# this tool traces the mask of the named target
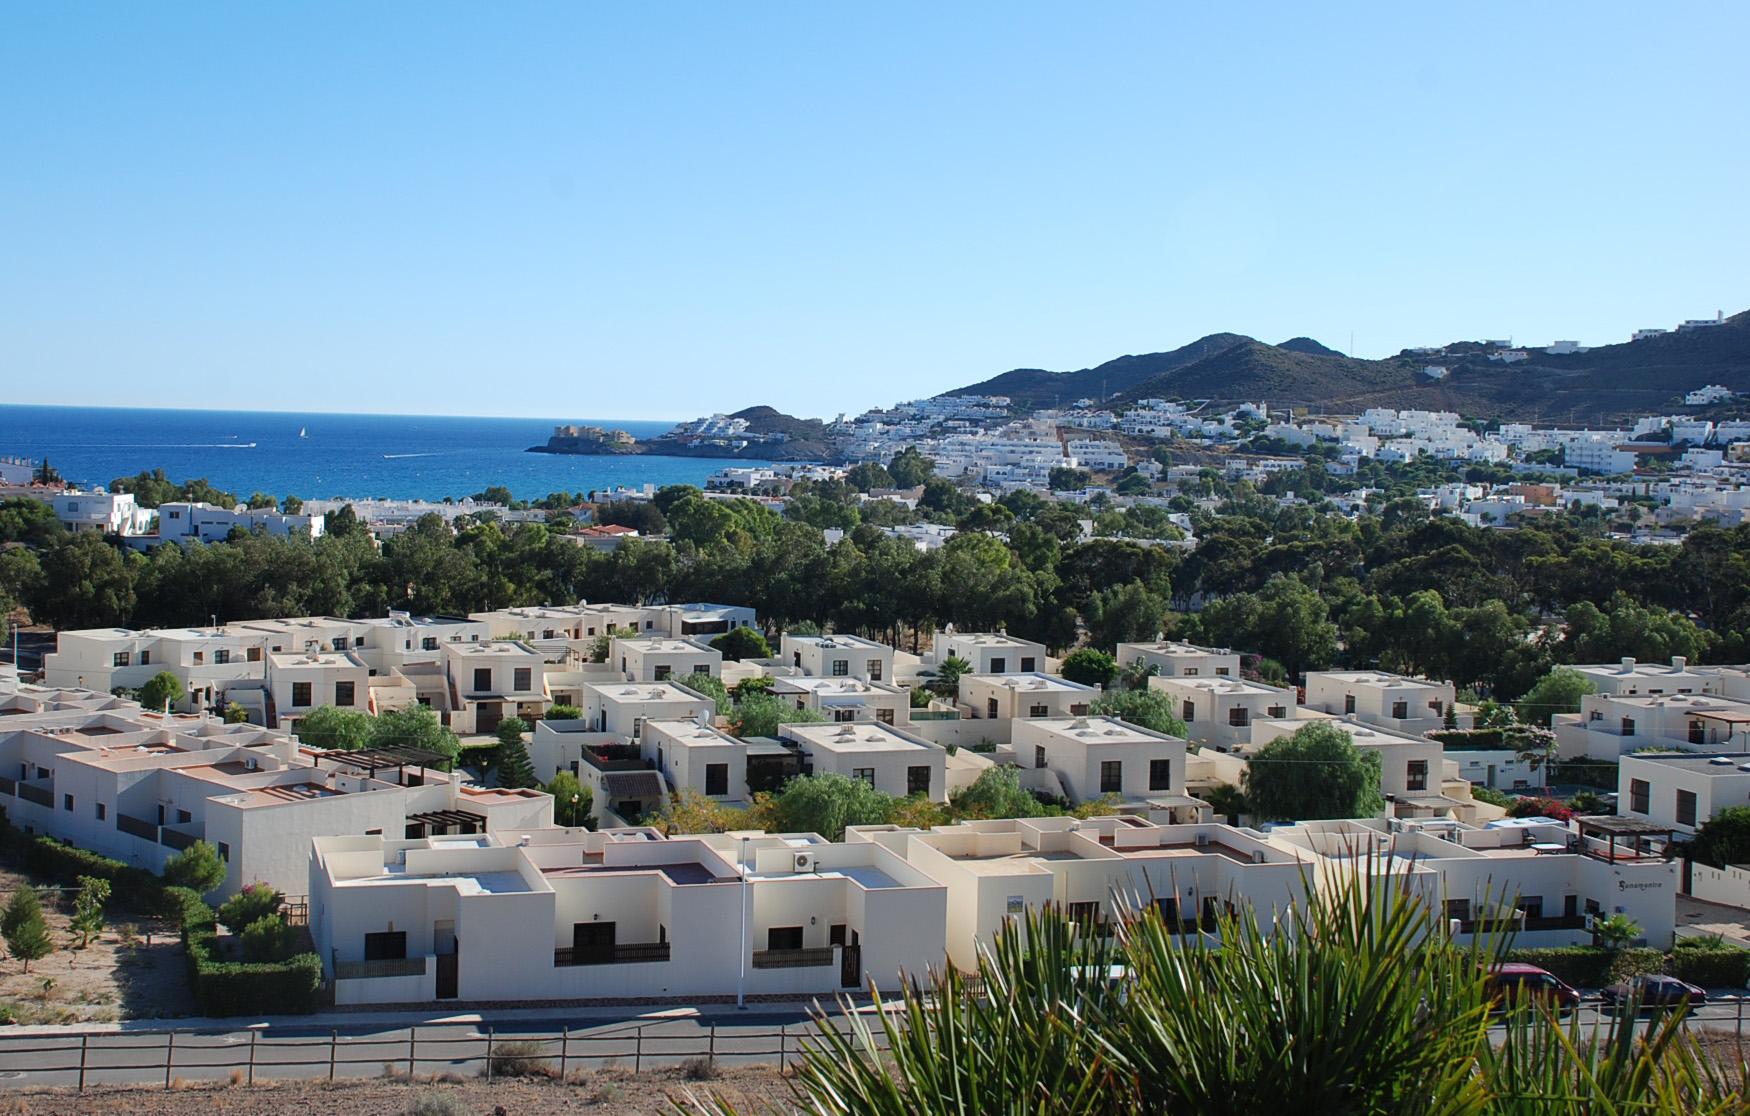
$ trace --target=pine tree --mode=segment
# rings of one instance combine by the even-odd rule
[[[0,935],[9,938],[17,928],[34,917],[41,918],[40,900],[34,888],[27,884],[15,891],[0,916]]]
[[[11,955],[23,962],[23,971],[28,972],[29,963],[47,956],[53,949],[39,902],[34,890],[27,885],[19,890],[8,905],[4,917],[0,919],[0,927]]]
[[[524,741],[517,740],[500,743],[497,770],[499,786],[509,789],[534,788],[540,786]]]

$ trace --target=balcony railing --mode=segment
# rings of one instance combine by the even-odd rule
[[[16,794],[17,781],[10,778],[0,777],[0,793],[4,793],[10,795]]]
[[[336,980],[370,979],[396,977],[423,976],[426,971],[426,957],[419,957],[357,961],[334,961],[335,976]]]
[[[671,944],[667,942],[652,943],[631,943],[605,948],[578,950],[571,948],[557,948],[554,952],[554,963],[556,967],[657,962],[668,962],[671,958]]]
[[[201,839],[198,835],[180,832],[163,826],[159,832],[159,841],[163,846],[180,851],[186,849]]]
[[[835,961],[834,947],[823,947],[753,951],[752,964],[755,969],[763,969],[831,966]]]
[[[1580,930],[1585,929],[1586,921],[1584,914],[1571,916],[1525,917],[1523,929],[1527,931],[1557,931]]]
[[[26,783],[19,783],[16,788],[18,797],[41,806],[53,808],[53,791],[47,788]]]
[[[152,822],[127,815],[118,813],[116,820],[116,828],[122,832],[143,839],[156,842],[158,837],[158,826]]]

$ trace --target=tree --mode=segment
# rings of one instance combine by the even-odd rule
[[[374,748],[407,747],[436,752],[453,760],[460,752],[460,743],[455,733],[441,723],[435,711],[425,705],[416,704],[400,710],[387,711],[377,716],[371,726],[369,746]]]
[[[542,789],[554,799],[554,821],[556,825],[569,828],[594,827],[594,818],[590,815],[593,804],[593,794],[590,788],[583,786],[576,776],[568,771],[560,770]]]
[[[780,724],[821,722],[825,717],[807,708],[801,709],[768,693],[755,693],[741,700],[734,713],[733,734],[743,739],[775,736]]]
[[[1228,783],[1221,783],[1209,789],[1204,796],[1216,815],[1227,820],[1229,824],[1238,824],[1239,816],[1251,812],[1251,806],[1246,796],[1239,787]]]
[[[1102,716],[1113,716],[1153,731],[1183,739],[1187,734],[1186,726],[1173,712],[1172,701],[1164,691],[1150,689],[1134,690],[1118,690],[1108,691],[1090,705],[1090,713]]]
[[[247,709],[237,702],[233,701],[225,705],[224,714],[225,724],[248,724],[249,716]]]
[[[374,728],[373,720],[368,714],[352,709],[326,705],[315,707],[298,717],[295,724],[297,738],[304,746],[318,750],[339,750],[354,751],[364,748],[370,743]]]
[[[1582,697],[1596,692],[1596,685],[1580,672],[1569,667],[1555,667],[1526,693],[1517,706],[1518,719],[1524,723],[1550,727],[1552,714],[1579,713]]]
[[[876,488],[887,489],[895,487],[895,479],[889,470],[877,462],[863,462],[851,467],[846,476],[846,483],[862,493],[867,493]]]
[[[1750,863],[1750,806],[1739,805],[1721,809],[1701,825],[1687,847],[1690,858],[1720,868],[1740,864]]]
[[[1595,920],[1592,932],[1600,945],[1612,950],[1620,950],[1625,948],[1644,932],[1642,925],[1625,914],[1614,914],[1606,918]]]
[[[893,799],[863,780],[834,773],[793,778],[768,803],[775,832],[816,833],[831,841],[842,841],[846,826],[883,824],[887,822],[893,809]]]
[[[952,795],[950,803],[953,814],[961,819],[996,819],[1037,817],[1045,813],[1045,807],[1036,796],[1021,787],[1018,769],[1008,765],[994,765],[981,772],[973,784],[960,789]]]
[[[169,886],[184,887],[204,895],[223,885],[228,873],[227,867],[214,846],[203,839],[199,839],[182,851],[166,861],[162,874]]]
[[[304,502],[299,496],[287,494],[281,502],[283,513],[287,515],[299,515],[302,511]]]
[[[678,685],[712,699],[718,712],[723,713],[728,711],[731,707],[730,693],[719,678],[703,672],[694,672],[673,681]]]
[[[748,827],[748,811],[728,807],[719,801],[705,796],[692,787],[685,787],[678,790],[654,817],[647,818],[646,822],[668,835],[720,833]]]
[[[34,889],[27,884],[22,886],[14,894],[0,920],[0,935],[4,936],[9,952],[22,962],[24,972],[28,972],[29,963],[47,956],[53,948],[38,897]]]
[[[70,923],[71,930],[80,937],[76,948],[83,949],[87,947],[91,938],[100,933],[105,923],[104,907],[111,895],[111,885],[108,880],[80,875],[77,879],[78,893],[75,899],[75,911]]]
[[[258,490],[251,495],[246,502],[248,508],[252,510],[263,510],[278,511],[278,502],[275,497],[263,493]]]
[[[1052,491],[1084,489],[1092,481],[1092,475],[1089,471],[1068,467],[1052,467],[1048,475],[1048,484]]]
[[[1274,821],[1317,820],[1362,817],[1376,813],[1383,801],[1379,793],[1381,762],[1377,752],[1357,750],[1349,733],[1326,721],[1312,721],[1291,734],[1271,741],[1252,756],[1244,780],[1244,790],[1255,815]]]
[[[271,963],[285,961],[295,954],[298,939],[296,930],[287,924],[279,914],[273,914],[252,923],[239,933],[238,937],[245,959],[254,963]]]
[[[1083,684],[1103,687],[1109,685],[1116,678],[1118,669],[1114,655],[1091,648],[1083,648],[1070,653],[1062,662],[1061,674],[1067,680]]]
[[[908,446],[897,454],[888,464],[887,469],[894,487],[901,489],[912,489],[924,484],[934,474],[935,462],[923,456],[916,446]]]
[[[510,717],[500,722],[496,733],[499,741],[496,769],[499,786],[509,789],[535,788],[540,784],[521,734],[529,727],[520,718]]]
[[[720,651],[725,659],[731,661],[741,661],[747,659],[765,659],[771,657],[771,650],[763,634],[751,627],[738,626],[712,640],[710,646]]]
[[[25,600],[36,617],[52,622],[62,630],[125,625],[136,605],[135,578],[141,559],[132,553],[124,554],[94,530],[65,534],[39,559],[43,576],[34,597]]]
[[[974,664],[957,655],[951,654],[938,664],[936,672],[937,676],[937,684],[943,691],[953,691],[957,689],[960,678],[972,670]]]
[[[218,921],[235,933],[240,933],[257,922],[279,913],[283,897],[278,890],[264,883],[256,882],[246,886],[220,906],[215,913]]]
[[[158,712],[166,712],[171,704],[186,697],[188,691],[183,681],[176,675],[168,671],[161,671],[152,677],[141,687],[139,699],[141,706],[145,709]]]

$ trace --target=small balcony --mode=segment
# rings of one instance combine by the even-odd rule
[[[123,814],[118,812],[116,819],[116,828],[120,831],[141,839],[157,842],[158,837],[158,826],[153,822]]]
[[[17,797],[41,806],[53,808],[53,792],[50,787],[21,782],[16,785]]]
[[[754,951],[752,955],[752,967],[756,969],[769,969],[815,967],[826,967],[835,964],[835,948],[830,946],[798,949],[771,949]]]
[[[667,942],[651,943],[631,943],[593,949],[580,950],[568,947],[557,948],[554,952],[554,967],[661,962],[668,962],[671,958],[671,944]]]

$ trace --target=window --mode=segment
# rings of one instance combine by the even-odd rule
[[[1167,759],[1152,759],[1149,766],[1149,790],[1167,790],[1171,788],[1171,761]]]
[[[477,693],[491,692],[492,688],[492,672],[490,668],[478,668],[473,671],[473,691]]]
[[[728,794],[728,764],[724,763],[706,764],[705,769],[704,791],[707,796],[713,795],[720,796]]]
[[[852,778],[862,780],[872,787],[875,781],[875,770],[872,768],[854,768],[852,771]]]
[[[333,639],[332,644],[334,650],[338,652],[349,650],[349,638],[344,636],[338,636]]]
[[[73,812],[75,803],[74,796],[70,794],[63,794],[63,809],[68,812]]]
[[[871,659],[867,661],[867,675],[870,680],[875,681],[880,681],[883,676],[883,660],[879,659]]]
[[[1067,905],[1068,914],[1071,921],[1088,925],[1095,925],[1099,923],[1100,905],[1098,901],[1089,902],[1072,902]]]
[[[176,820],[177,824],[188,824],[192,822],[192,815],[189,811],[179,808],[176,812]]]
[[[1697,795],[1691,791],[1677,790],[1676,795],[1676,820],[1679,825],[1689,826],[1693,827],[1696,823],[1697,809]]]
[[[1621,735],[1626,736],[1634,736],[1636,729],[1636,721],[1632,718],[1625,717],[1621,719]]]
[[[228,843],[224,842],[217,842],[217,851],[221,860],[227,863],[229,862],[230,849]]]
[[[1188,677],[1194,677],[1199,675],[1199,668],[1193,667],[1187,667],[1182,670],[1181,676]]]
[[[526,692],[532,690],[532,668],[524,667],[514,668],[513,681],[513,689],[518,692]]]
[[[1278,705],[1268,707],[1267,714],[1271,719],[1281,719],[1286,717],[1286,707]]]
[[[113,667],[126,667],[130,665],[130,652],[116,652],[113,656]]]
[[[893,709],[889,708],[882,708],[876,710],[875,716],[877,721],[884,724],[891,725],[895,724],[895,714]]]
[[[1650,786],[1647,781],[1635,779],[1630,781],[1630,811],[1637,813],[1646,814],[1650,813]]]
[[[107,814],[107,808],[105,803],[97,803],[95,807],[96,815],[96,820],[101,821],[106,820]]]
[[[842,659],[833,660],[831,670],[832,676],[839,677],[843,677],[848,676],[848,660]]]
[[[1445,903],[1445,911],[1447,919],[1455,919],[1463,922],[1470,921],[1470,899],[1448,899]]]
[[[1006,672],[1006,658],[1002,657],[993,657],[990,661],[990,673],[1002,674]]]
[[[987,713],[988,717],[994,719],[1000,716],[1000,708],[998,700],[994,697],[987,700]]]
[[[251,647],[246,649],[246,662],[261,662],[263,658],[262,648],[258,647]]]
[[[140,665],[149,665],[151,661],[151,654],[150,650],[142,650],[140,653]]]
[[[1195,722],[1195,703],[1190,700],[1183,700],[1181,710],[1181,719],[1188,724]]]
[[[927,765],[914,765],[907,768],[907,796],[919,794],[929,795],[931,791],[931,767]]]
[[[1034,718],[1040,718],[1048,716],[1049,711],[1048,706],[1039,704],[1029,706],[1029,717]]]
[[[422,639],[422,649],[428,651],[434,651],[438,649],[438,638],[429,636]]]
[[[355,702],[355,681],[340,681],[335,683],[334,705],[341,707],[352,707]]]
[[[1035,768],[1041,769],[1047,767],[1047,753],[1045,747],[1036,745],[1034,752],[1034,762]]]
[[[1438,715],[1442,710],[1442,704],[1437,698],[1436,700],[1432,700],[1427,703],[1429,709]]]
[[[364,934],[364,961],[378,960],[404,959],[406,955],[406,940],[407,936],[405,931],[368,933]]]
[[[1244,707],[1234,707],[1229,710],[1229,726],[1234,727],[1243,727],[1249,724],[1249,710]]]
[[[297,707],[309,707],[312,703],[311,698],[312,684],[307,682],[293,682],[292,687],[292,706]]]
[[[1406,788],[1410,791],[1423,791],[1427,790],[1428,770],[1428,762],[1424,760],[1415,760],[1407,762]]]
[[[1100,790],[1101,794],[1110,793],[1119,793],[1122,789],[1122,761],[1101,761],[1100,766]]]
[[[544,629],[542,638],[549,640],[555,638],[555,631],[552,629]]]
[[[1090,708],[1088,703],[1072,703],[1069,710],[1071,716],[1087,716]]]
[[[1407,719],[1408,715],[1408,702],[1404,700],[1393,701],[1391,708],[1391,717],[1394,719]]]
[[[660,681],[666,680],[670,678],[672,674],[672,666],[667,664],[661,664],[655,666],[653,670],[653,676],[655,680]]]
[[[799,950],[803,948],[803,927],[773,927],[768,930],[767,948],[774,951],[785,950]]]
[[[1354,695],[1345,695],[1344,702],[1344,714],[1353,714],[1356,710],[1356,701]]]
[[[205,655],[203,651],[193,651],[192,660],[195,665],[202,665],[205,661]]]
[[[1030,673],[1036,671],[1036,659],[1033,657],[1022,657],[1020,660],[1020,671]]]
[[[711,675],[711,664],[705,663],[703,664],[698,664],[693,667],[692,672],[703,675]]]
[[[833,710],[833,720],[838,723],[849,722],[855,722],[855,708],[837,708]]]
[[[1228,676],[1230,673],[1230,668],[1226,667],[1215,667],[1215,674],[1218,676]]]
[[[847,938],[846,932],[847,928],[845,924],[834,924],[829,927],[829,946],[842,946],[846,944]]]

